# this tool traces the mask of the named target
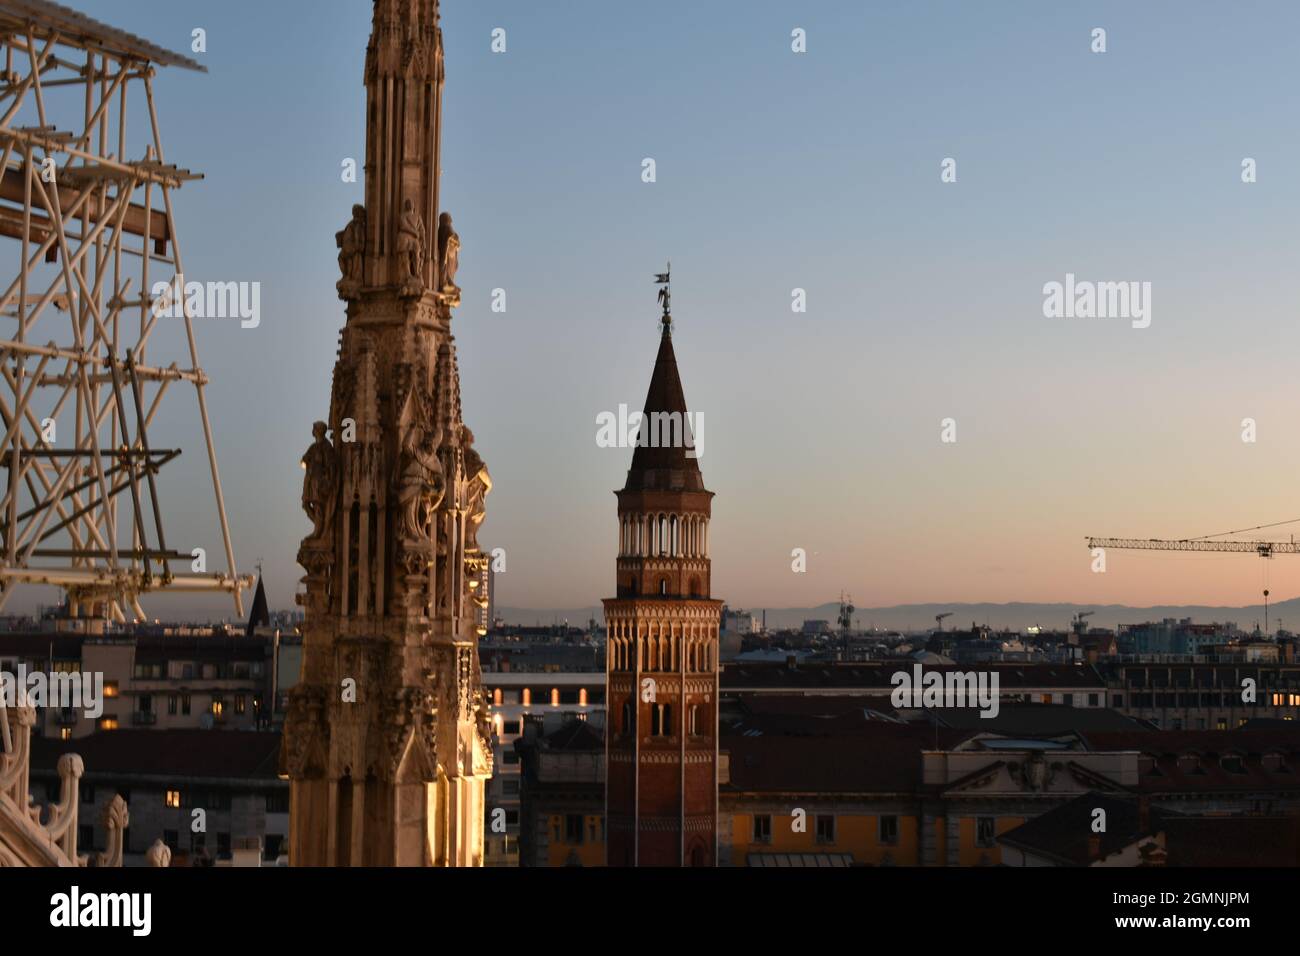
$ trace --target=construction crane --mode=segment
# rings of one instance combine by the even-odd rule
[[[942,623],[945,618],[952,616],[953,612],[946,612],[935,615],[935,619],[937,624],[937,628],[939,632],[943,632],[943,627]]]
[[[1084,633],[1085,623],[1085,619],[1095,614],[1095,611],[1084,611],[1076,613],[1072,622],[1072,626],[1075,633],[1081,635]]]
[[[1293,540],[1286,542],[1258,541],[1220,541],[1201,538],[1173,540],[1095,537],[1087,537],[1087,545],[1089,549],[1103,548],[1146,550],[1195,551],[1254,553],[1263,558],[1270,558],[1276,554],[1300,554],[1300,545]]]
[[[1213,540],[1227,536],[1300,522],[1299,518],[1193,538],[1172,540],[1164,539],[1090,537],[1086,539],[1089,550],[1112,548],[1117,549],[1204,552],[1253,553],[1264,559],[1269,559],[1278,554],[1300,554],[1300,544],[1295,543],[1294,536],[1287,542],[1255,540],[1243,541]],[[1263,590],[1265,617],[1265,632],[1268,633],[1268,600],[1270,592],[1266,586]]]

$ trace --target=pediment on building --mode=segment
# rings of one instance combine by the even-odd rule
[[[998,760],[965,775],[951,782],[944,790],[945,795],[952,795],[964,793],[992,792],[1010,789],[1010,777],[1006,769],[1006,761]]]
[[[1072,795],[1094,790],[1109,792],[1123,792],[1126,788],[1110,778],[1072,760],[1064,760],[1057,756],[1034,755],[1019,755],[997,760],[959,778],[944,788],[945,795],[977,795],[986,793],[1013,794],[1057,794]]]
[[[1131,792],[1131,788],[1125,786],[1105,775],[1095,771],[1074,761],[1069,761],[1066,766],[1070,778],[1078,784],[1081,792],[1092,790],[1107,792]]]

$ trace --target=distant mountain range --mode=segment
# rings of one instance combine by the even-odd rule
[[[1263,604],[1241,607],[1186,605],[1133,606],[1061,603],[928,603],[857,609],[853,615],[855,628],[909,631],[933,629],[936,614],[952,612],[943,622],[944,630],[969,629],[972,623],[1005,630],[1024,631],[1033,626],[1059,630],[1067,629],[1075,613],[1092,611],[1088,626],[1114,628],[1119,624],[1131,624],[1170,618],[1190,618],[1197,623],[1231,622],[1246,631],[1265,624]],[[494,613],[512,626],[527,626],[565,624],[581,628],[593,617],[600,624],[603,620],[602,609],[596,606],[566,609],[532,609],[498,606]],[[829,602],[816,607],[766,609],[768,629],[800,627],[805,620],[826,620],[834,626],[839,610],[838,602]],[[1281,626],[1300,631],[1300,597],[1270,604],[1268,619],[1270,631]],[[746,608],[761,620],[763,609]]]

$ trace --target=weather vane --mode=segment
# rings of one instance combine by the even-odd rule
[[[663,312],[661,321],[665,331],[671,331],[670,280],[671,263],[669,262],[664,273],[656,274],[655,283],[661,286],[658,293],[658,301],[662,304]]]

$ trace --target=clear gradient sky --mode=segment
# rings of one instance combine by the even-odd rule
[[[1299,516],[1300,428],[1296,423],[1300,238],[1300,6],[1287,2],[884,2],[443,0],[446,63],[444,198],[463,240],[457,333],[465,413],[495,481],[480,542],[508,549],[497,601],[516,607],[580,607],[613,593],[616,501],[631,451],[596,447],[596,414],[643,402],[657,342],[653,273],[672,259],[676,350],[689,404],[707,420],[702,470],[716,497],[711,535],[715,594],[738,606],[809,606],[851,591],[859,607],[934,600],[1245,604],[1258,601],[1261,565],[1254,557],[1111,553],[1107,574],[1091,574],[1085,534],[1186,537]],[[371,8],[364,0],[66,1],[90,15],[186,53],[193,27],[207,29],[206,75],[164,69],[156,83],[169,160],[208,174],[178,194],[177,218],[189,278],[261,281],[263,320],[255,331],[221,320],[198,325],[230,517],[241,564],[264,559],[272,606],[288,606],[300,571],[293,556],[309,524],[299,508],[301,456],[327,404],[341,309],[334,241],[363,185],[341,183],[341,160],[363,157],[363,61]],[[217,542],[192,393],[180,393],[152,440],[187,449],[163,482],[173,539]],[[1070,272],[1082,279],[1152,282],[1152,326],[1138,331],[1123,319],[1044,319],[1042,286]],[[1300,559],[1278,558],[1270,570],[1277,600],[1300,592]],[[1242,158],[1258,160],[1258,183],[1241,183]],[[793,547],[808,550],[808,573],[791,573]],[[957,443],[940,443],[942,418],[957,419]],[[490,52],[492,28],[507,30],[508,53]],[[1107,53],[1089,51],[1094,26],[1107,29]],[[957,183],[939,182],[943,158],[957,159]],[[807,30],[807,54],[791,53],[792,28]],[[1258,442],[1241,442],[1242,418],[1258,420]],[[807,289],[807,314],[791,313],[794,287]],[[489,310],[494,287],[507,289],[507,313]],[[642,158],[657,160],[657,183],[641,182]]]

